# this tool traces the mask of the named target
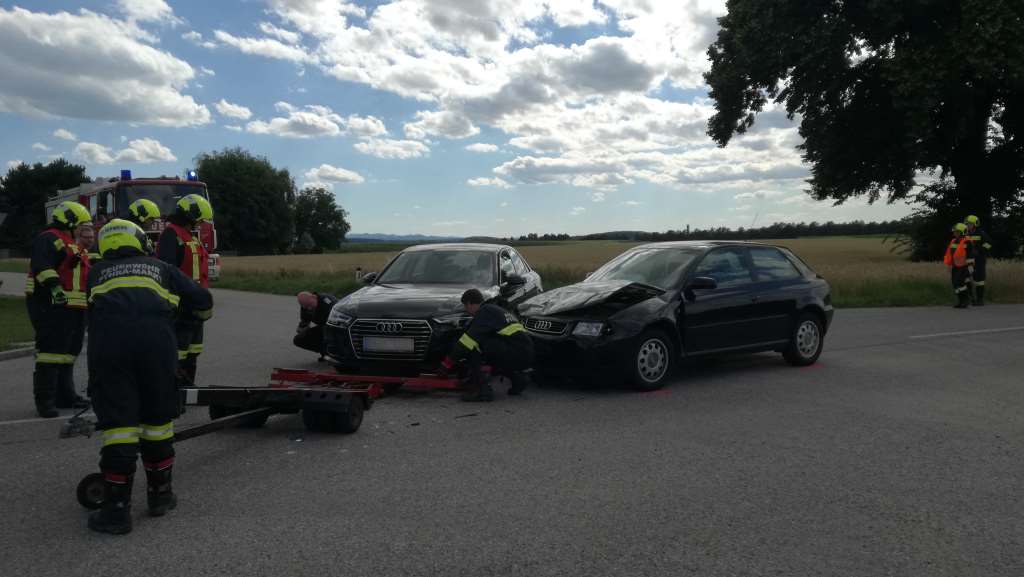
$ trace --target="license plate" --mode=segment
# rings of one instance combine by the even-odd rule
[[[414,342],[412,338],[393,338],[371,337],[364,337],[363,342],[363,351],[373,352],[410,353],[414,351]]]

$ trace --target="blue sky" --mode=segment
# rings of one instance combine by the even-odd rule
[[[252,0],[227,2],[144,0],[18,2],[0,1],[0,148],[0,162],[44,162],[58,155],[86,165],[90,176],[111,176],[128,167],[138,176],[182,173],[199,153],[240,146],[290,170],[297,183],[328,186],[350,213],[353,231],[404,234],[508,235],[535,232],[587,233],[604,230],[763,225],[774,221],[884,219],[903,217],[907,207],[855,203],[839,207],[810,201],[802,191],[807,171],[793,147],[800,143],[794,127],[778,110],[767,111],[751,133],[720,150],[704,135],[704,124],[713,110],[700,75],[707,67],[704,50],[724,5],[720,0],[406,0],[363,2],[336,0]]]

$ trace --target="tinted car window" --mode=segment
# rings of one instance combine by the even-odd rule
[[[718,249],[711,252],[701,261],[694,273],[694,277],[709,277],[714,278],[720,288],[733,288],[752,283],[750,271],[743,258],[743,250],[738,248],[728,248],[726,249]]]
[[[426,250],[401,253],[380,276],[376,282],[380,284],[458,284],[476,286],[490,286],[495,284],[493,253],[481,251],[463,250]]]
[[[676,285],[685,267],[695,258],[696,254],[692,251],[670,248],[638,248],[627,252],[603,266],[586,280],[591,281],[626,280],[667,289]]]
[[[759,281],[769,281],[790,280],[800,278],[800,273],[788,258],[783,255],[779,250],[769,247],[752,247],[748,249]]]

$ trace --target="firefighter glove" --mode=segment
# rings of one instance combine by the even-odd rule
[[[62,306],[66,305],[68,301],[67,297],[62,288],[58,285],[51,288],[51,303],[56,306]]]

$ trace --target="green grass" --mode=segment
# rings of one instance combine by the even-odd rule
[[[28,273],[29,259],[0,259],[0,272]]]
[[[215,288],[228,289],[286,295],[293,295],[303,291],[326,292],[340,297],[348,294],[363,286],[352,277],[347,275],[343,279],[337,272],[311,272],[281,269],[275,272],[251,271],[247,270],[233,271],[211,285]]]
[[[34,331],[29,321],[24,299],[19,297],[0,296],[0,350],[6,350],[12,347],[13,343],[30,342],[34,340]]]

